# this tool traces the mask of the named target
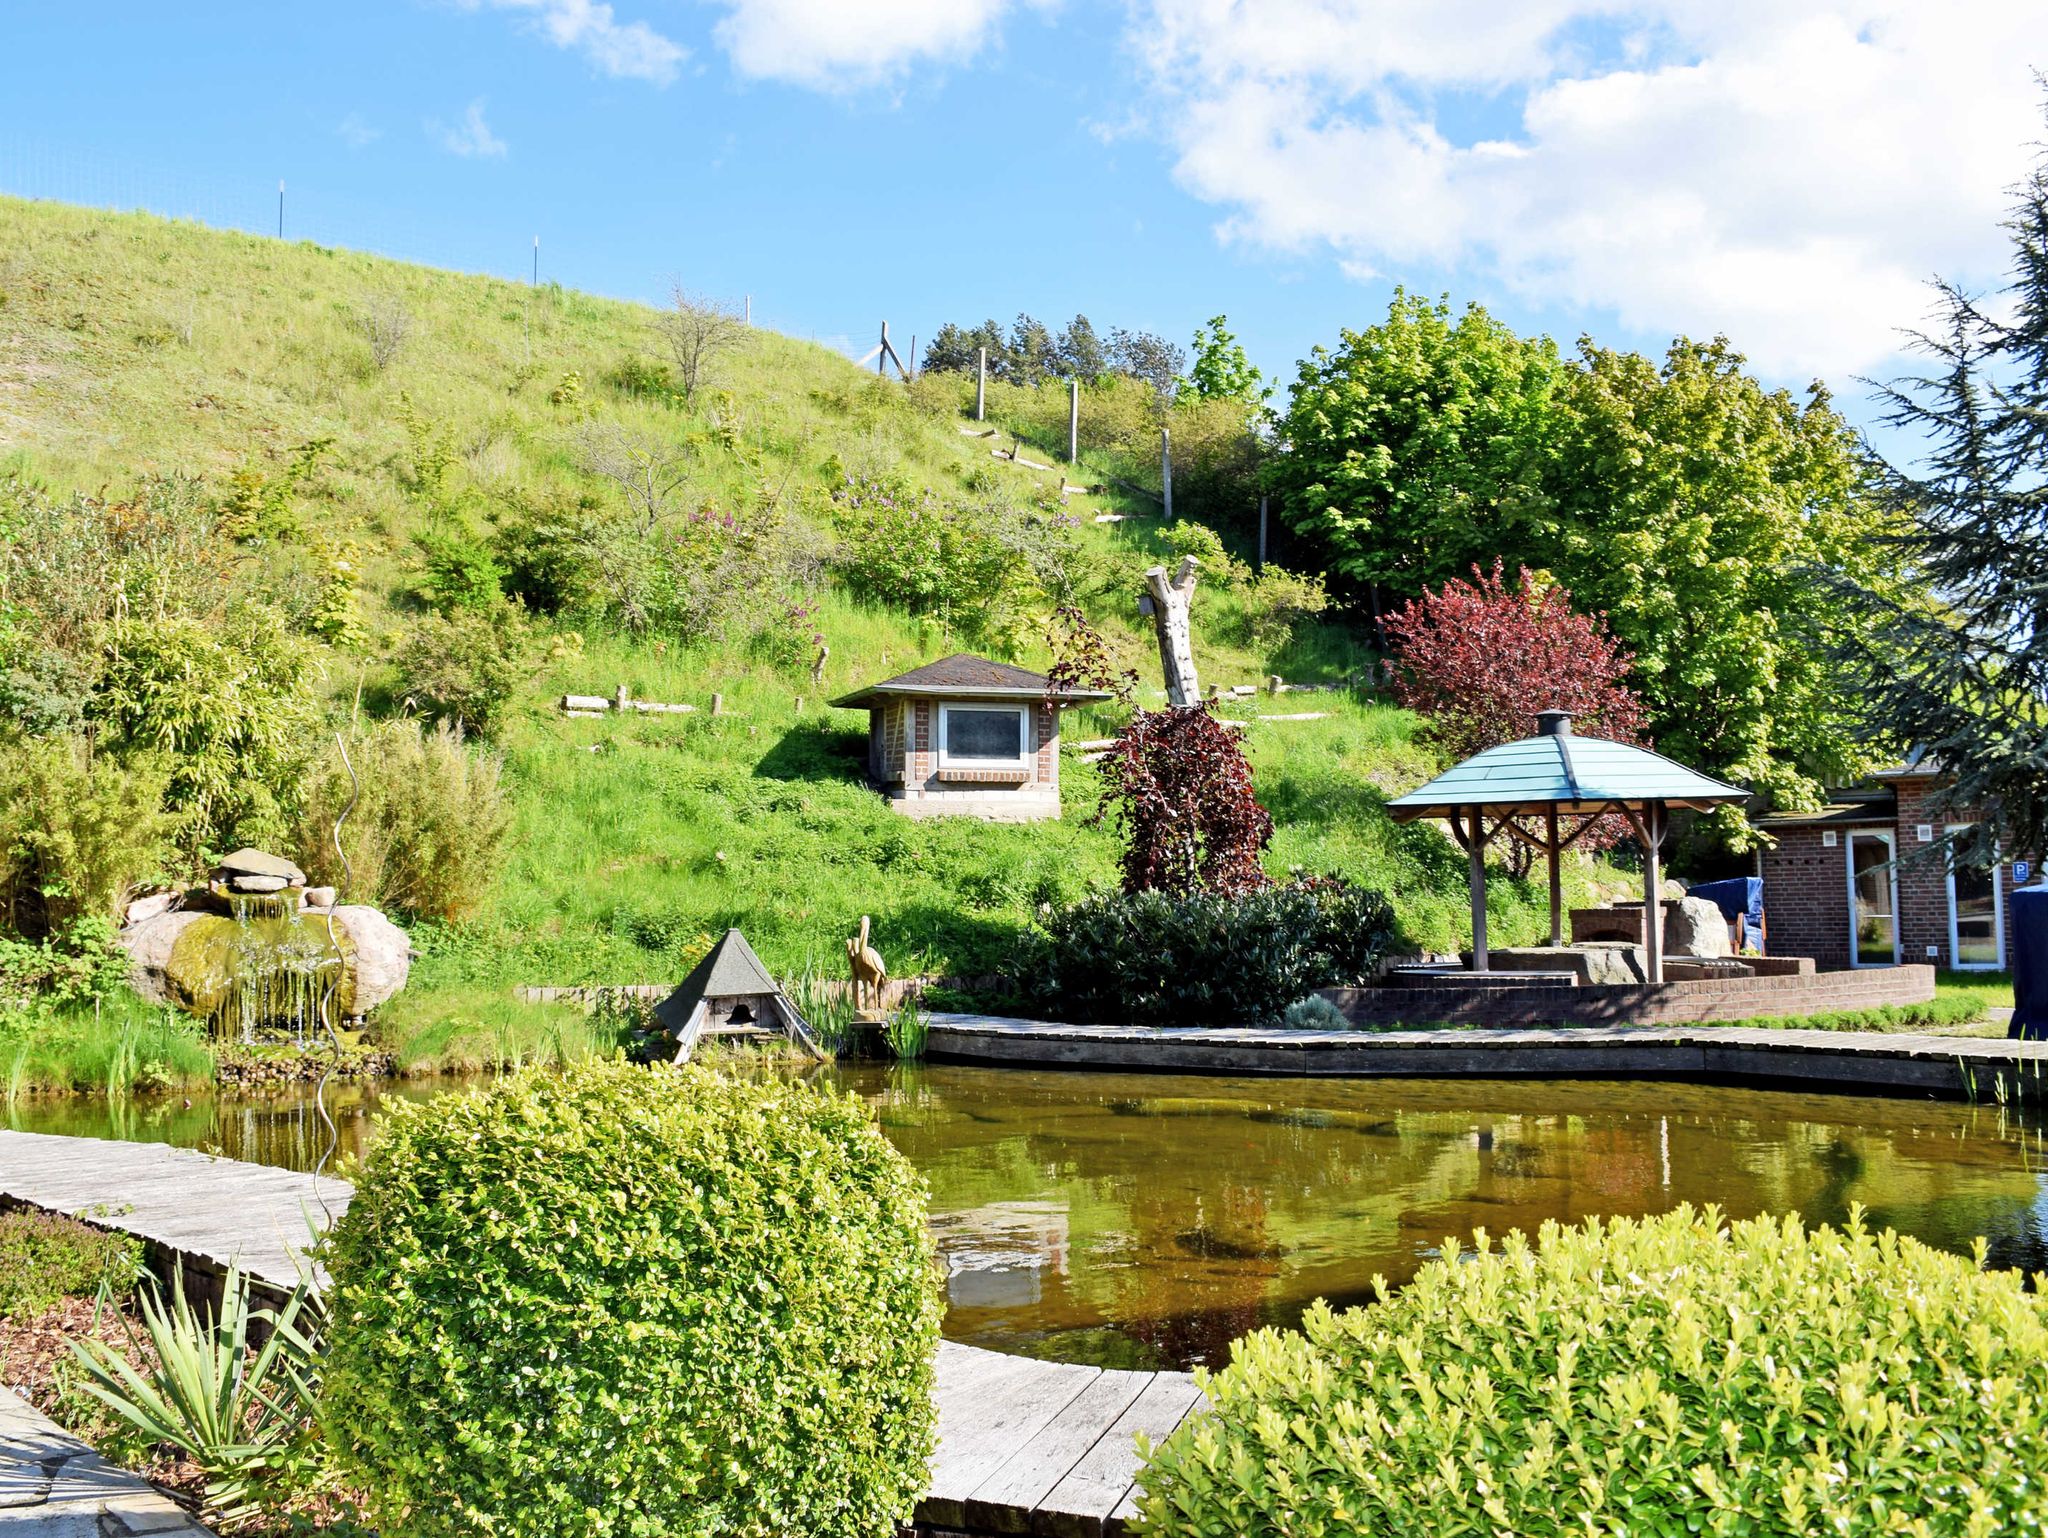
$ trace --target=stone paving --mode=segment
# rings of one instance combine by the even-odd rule
[[[210,1530],[135,1474],[113,1466],[82,1441],[65,1432],[12,1391],[0,1387],[0,1538],[210,1538]]]

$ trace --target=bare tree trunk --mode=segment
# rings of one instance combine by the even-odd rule
[[[1155,625],[1169,703],[1179,708],[1199,701],[1199,685],[1191,648],[1190,604],[1195,587],[1198,562],[1194,556],[1185,556],[1170,583],[1163,565],[1150,568],[1144,573],[1148,594],[1140,600],[1140,610],[1150,615]]]

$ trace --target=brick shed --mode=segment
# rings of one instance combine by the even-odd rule
[[[1838,793],[1816,813],[1764,815],[1756,825],[1776,840],[1757,856],[1763,881],[1768,951],[1776,956],[1809,956],[1824,970],[1920,963],[1967,970],[2000,970],[2009,966],[2006,917],[2015,868],[2006,857],[1991,871],[1952,868],[1942,841],[1948,833],[1974,823],[1974,814],[1937,816],[1931,804],[1944,779],[1938,768],[1917,757],[1880,774],[1866,788]]]
[[[1030,670],[966,654],[956,654],[832,700],[835,707],[869,711],[868,776],[901,814],[917,817],[957,815],[1009,822],[1055,819],[1061,815],[1059,787],[1059,716],[1070,705],[1110,698],[1102,691],[1068,689],[1048,699],[1049,679]]]

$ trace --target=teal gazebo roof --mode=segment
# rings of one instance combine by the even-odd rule
[[[1601,738],[1574,736],[1564,712],[1543,712],[1541,734],[1489,748],[1457,764],[1423,786],[1388,803],[1388,811],[1396,821],[1410,821],[1476,806],[1501,815],[1528,813],[1592,814],[1622,803],[1660,802],[1667,806],[1703,809],[1715,804],[1746,799],[1747,792],[1698,773],[1652,751]]]

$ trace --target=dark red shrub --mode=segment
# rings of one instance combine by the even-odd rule
[[[1575,612],[1566,589],[1536,581],[1525,567],[1511,588],[1497,559],[1490,574],[1475,567],[1472,581],[1452,580],[1399,609],[1385,622],[1398,650],[1391,679],[1396,700],[1424,717],[1423,737],[1455,760],[1501,743],[1536,734],[1538,712],[1558,708],[1574,715],[1574,730],[1632,743],[1639,740],[1645,718],[1640,701],[1624,680],[1633,659],[1606,630],[1602,617]]]

